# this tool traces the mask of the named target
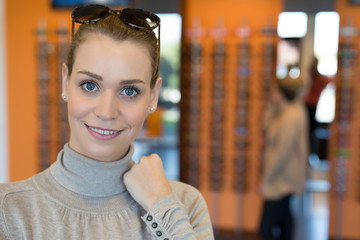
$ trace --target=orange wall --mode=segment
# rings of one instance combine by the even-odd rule
[[[9,153],[10,181],[21,180],[29,177],[38,172],[38,161],[37,142],[38,126],[37,83],[36,40],[35,32],[39,20],[43,19],[47,21],[48,26],[53,28],[57,27],[59,19],[65,19],[70,23],[70,11],[54,11],[51,7],[50,0],[5,0],[6,28],[7,76],[8,106],[9,116],[8,120],[9,126]]]

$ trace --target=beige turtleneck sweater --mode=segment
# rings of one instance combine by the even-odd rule
[[[127,191],[123,181],[123,174],[129,169],[133,152],[133,146],[123,159],[108,163],[96,161],[84,157],[71,150],[67,144],[59,154],[57,161],[48,169],[24,181],[2,184],[0,186],[0,239],[38,239],[103,239],[115,240],[126,239],[136,240],[149,239],[187,239],[214,239],[212,228],[206,204],[202,196],[195,188],[180,182],[170,181],[173,193],[162,198],[147,212],[135,201]]]

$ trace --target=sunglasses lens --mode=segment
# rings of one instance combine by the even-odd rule
[[[97,21],[108,16],[111,12],[111,9],[108,8],[104,6],[98,5],[88,5],[75,9],[72,15],[73,19],[78,23],[82,23],[90,21]]]
[[[129,24],[133,26],[138,27],[144,29],[153,29],[158,26],[160,22],[160,18],[154,14],[140,9],[132,9],[126,8],[128,9],[123,9],[121,12],[121,16],[125,22],[126,21]]]

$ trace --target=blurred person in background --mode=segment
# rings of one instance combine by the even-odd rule
[[[264,122],[263,126],[264,128],[265,141],[263,171],[261,193],[264,200],[259,232],[262,240],[269,240],[276,239],[289,240],[293,239],[294,222],[290,206],[290,201],[293,195],[302,195],[303,190],[306,178],[308,154],[308,121],[306,109],[299,97],[304,84],[302,78],[291,78],[289,76],[283,79],[278,79],[272,92],[272,97],[265,109]],[[276,235],[276,230],[279,230]]]

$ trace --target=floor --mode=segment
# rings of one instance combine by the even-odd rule
[[[328,240],[329,238],[328,232],[329,218],[329,195],[330,185],[328,181],[328,169],[329,169],[327,161],[311,161],[312,166],[310,174],[310,180],[307,181],[305,194],[302,199],[302,203],[300,202],[301,209],[295,210],[297,214],[297,223],[298,229],[295,235],[295,240]]]

